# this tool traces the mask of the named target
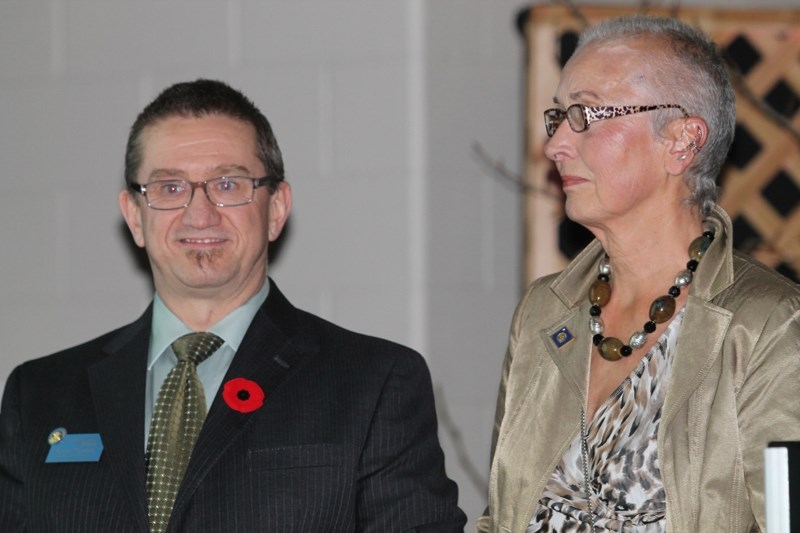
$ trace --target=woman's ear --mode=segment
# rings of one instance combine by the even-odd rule
[[[707,140],[707,124],[702,118],[696,117],[691,117],[680,120],[680,125],[675,125],[670,136],[671,144],[669,151],[669,157],[667,163],[667,169],[670,174],[675,175],[683,174],[693,161],[695,157]]]

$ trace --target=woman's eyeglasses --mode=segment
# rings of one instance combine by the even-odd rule
[[[592,122],[638,113],[655,110],[675,108],[680,110],[685,118],[690,117],[684,108],[676,104],[667,104],[636,106],[587,106],[583,104],[576,103],[564,110],[556,108],[549,109],[544,112],[545,126],[548,137],[552,137],[557,129],[566,118],[572,130],[576,132],[582,132],[587,130]]]

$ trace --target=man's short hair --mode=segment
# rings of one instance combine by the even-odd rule
[[[220,81],[204,79],[199,79],[194,81],[177,83],[165,89],[139,114],[130,131],[126,147],[125,162],[125,183],[135,183],[142,159],[142,133],[145,128],[165,119],[176,116],[198,118],[210,115],[222,115],[248,123],[254,127],[256,135],[257,156],[264,166],[268,177],[284,180],[284,172],[282,155],[268,120],[255,105],[252,101],[239,91]]]

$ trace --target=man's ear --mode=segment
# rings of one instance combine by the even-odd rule
[[[280,181],[277,185],[276,191],[270,194],[269,203],[269,219],[268,236],[270,242],[274,241],[279,237],[288,218],[292,207],[292,193],[290,185],[284,181]]]
[[[670,127],[668,139],[670,140],[669,156],[666,165],[668,173],[672,175],[679,175],[684,173],[706,142],[708,129],[706,122],[700,117],[690,117],[676,122]]]
[[[145,244],[142,220],[142,207],[128,190],[124,190],[119,193],[118,199],[119,207],[129,229],[135,242],[139,247],[144,248]]]

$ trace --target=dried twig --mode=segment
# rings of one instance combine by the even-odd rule
[[[738,68],[729,61],[728,69],[735,88],[740,95],[747,101],[754,106],[764,115],[779,127],[787,131],[792,138],[800,145],[800,130],[794,127],[791,122],[782,115],[776,111],[767,103],[763,100],[757,97],[749,88],[744,77]]]
[[[589,27],[590,25],[588,18],[584,16],[583,12],[570,0],[552,0],[553,4],[565,6],[570,12],[574,18],[578,20],[582,28],[585,29]]]
[[[557,199],[561,197],[554,192],[545,188],[535,186],[527,183],[521,175],[512,172],[508,170],[503,162],[493,159],[478,142],[473,142],[472,147],[473,153],[481,164],[489,170],[491,175],[512,184],[522,192],[535,194],[539,194]]]
[[[471,483],[479,493],[484,494],[487,492],[488,484],[488,480],[481,474],[472,461],[466,448],[462,434],[448,410],[444,392],[441,386],[437,385],[434,389],[436,400],[437,411],[439,418],[440,424],[448,436],[453,446],[458,462]]]

